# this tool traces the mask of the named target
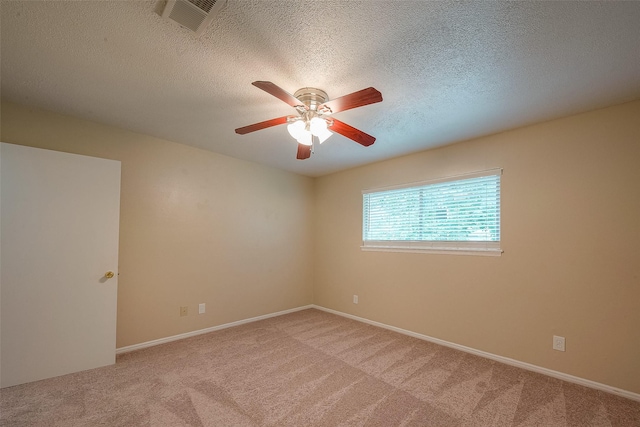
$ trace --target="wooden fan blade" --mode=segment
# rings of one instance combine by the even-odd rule
[[[256,81],[251,84],[274,96],[295,108],[296,107],[301,106],[306,108],[302,102],[286,91],[278,86],[271,82],[265,81]]]
[[[309,158],[311,156],[311,152],[312,148],[311,146],[298,143],[297,155],[297,159],[301,159],[300,160]]]
[[[340,134],[366,147],[371,145],[375,142],[376,138],[347,124],[336,119],[332,119],[334,124],[328,127],[330,130]]]
[[[275,118],[273,119],[257,123],[236,129],[235,128],[235,132],[242,135],[252,132],[270,127],[287,123],[288,116],[283,117]]]
[[[331,100],[318,107],[318,111],[324,108],[330,109],[331,113],[335,113],[374,103],[381,102],[383,99],[381,93],[372,87],[370,87],[332,100]]]

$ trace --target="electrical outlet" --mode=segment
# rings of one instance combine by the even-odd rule
[[[188,314],[188,307],[186,306],[181,306],[180,309],[180,316],[187,316]]]
[[[200,303],[199,306],[198,310],[199,309],[198,313],[200,314],[204,314],[205,312],[205,303]]]
[[[354,304],[358,304],[358,295],[353,295],[353,302]]]
[[[564,352],[565,350],[565,337],[557,336],[553,336],[553,349],[556,350]]]

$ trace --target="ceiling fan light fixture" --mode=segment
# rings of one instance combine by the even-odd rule
[[[327,128],[327,124],[326,120],[316,116],[317,117],[313,117],[310,121],[310,130],[313,135],[316,136],[320,135]]]
[[[304,131],[305,131],[305,125],[304,121],[300,120],[296,120],[288,125],[287,129],[290,135],[296,140],[302,136]]]
[[[309,127],[311,132],[314,136],[318,137],[319,142],[322,143],[327,139],[334,133],[328,130],[328,124],[326,119],[316,116],[311,119]]]
[[[297,142],[304,145],[311,146],[312,144],[312,140],[313,136],[312,133],[306,130],[303,130],[301,134],[297,139]]]
[[[316,135],[318,138],[320,144],[321,144],[332,135],[333,135],[333,132],[330,131],[325,127],[323,131]]]

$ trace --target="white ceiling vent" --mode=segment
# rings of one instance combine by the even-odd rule
[[[227,0],[168,0],[162,14],[162,17],[194,32],[199,36],[206,28]]]

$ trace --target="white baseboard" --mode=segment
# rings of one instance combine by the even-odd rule
[[[307,305],[277,312],[241,320],[216,326],[167,337],[128,346],[122,347],[116,349],[116,355],[142,349],[175,341],[199,335],[224,329],[236,326],[286,314],[311,308],[313,308],[313,305]]]
[[[246,319],[159,339],[123,347],[116,349],[116,354],[121,354],[191,337],[269,318],[307,309],[313,308],[393,331],[416,338],[427,341],[506,364],[552,377],[576,384],[610,393],[629,399],[640,402],[640,394],[610,386],[590,380],[509,358],[425,335],[346,313],[312,304]]]
[[[640,401],[640,394],[606,385],[601,383],[545,368],[524,362],[490,353],[432,337],[360,317],[335,310],[316,305],[312,305],[311,307],[327,312],[386,329],[451,348],[496,361],[502,363],[542,374],[572,383],[614,394],[636,401]]]

